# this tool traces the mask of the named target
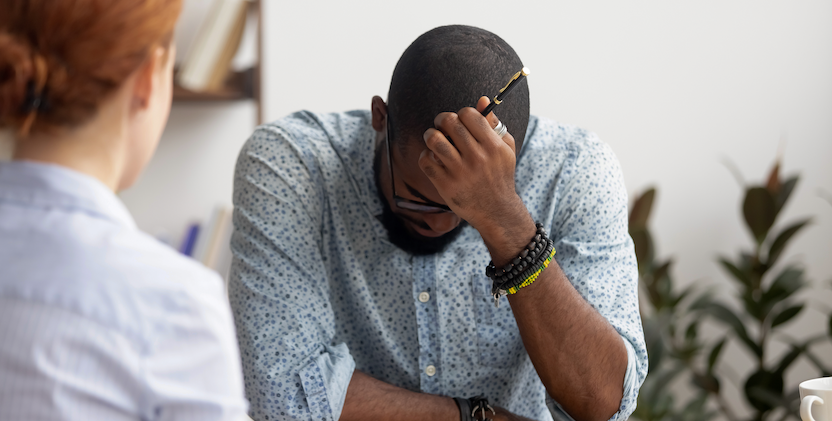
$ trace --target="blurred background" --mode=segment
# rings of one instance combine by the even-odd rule
[[[497,33],[513,46],[533,73],[529,78],[532,113],[591,130],[611,146],[620,160],[627,188],[633,197],[652,185],[658,190],[650,223],[658,253],[674,259],[673,276],[679,286],[698,284],[729,296],[736,290],[716,261],[718,254],[733,255],[752,241],[740,213],[746,183],[762,184],[778,156],[782,161],[781,174],[802,177],[779,221],[812,217],[812,225],[795,237],[784,259],[803,267],[811,286],[800,292],[808,307],[789,326],[789,333],[798,337],[822,332],[832,301],[832,26],[832,0],[779,1],[705,0],[694,2],[640,1],[552,2],[548,1],[476,2],[418,1],[291,2],[262,0],[261,54],[257,54],[257,25],[248,26],[234,65],[241,69],[260,59],[262,70],[261,111],[264,123],[303,108],[321,113],[369,108],[372,95],[386,96],[390,76],[400,54],[420,34],[436,26],[459,23],[478,26]],[[233,168],[237,153],[258,122],[258,103],[252,100],[175,102],[158,151],[136,186],[120,195],[142,229],[178,245],[190,222],[208,220],[216,205],[231,206]],[[184,59],[211,1],[187,0],[176,38],[179,60]],[[729,342],[720,364],[741,374],[753,364],[743,350]],[[811,365],[800,361],[786,375],[786,387],[795,388],[799,380],[820,375]],[[741,415],[750,411],[737,386],[723,387],[730,405]],[[832,347],[822,344],[820,353],[832,366]],[[719,335],[722,328],[714,324],[704,334]],[[685,383],[674,386],[685,394]]]

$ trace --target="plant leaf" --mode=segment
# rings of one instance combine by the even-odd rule
[[[668,386],[673,379],[684,370],[684,367],[679,365],[675,365],[671,367],[663,369],[657,372],[652,374],[646,378],[642,386],[641,391],[648,402],[653,402],[667,390]]]
[[[695,341],[698,335],[698,323],[694,321],[694,322],[689,325],[685,332],[685,339],[689,342]]]
[[[751,288],[752,283],[750,278],[747,273],[740,269],[726,258],[722,256],[719,261],[724,268],[736,279],[744,285],[749,288]]]
[[[775,373],[780,375],[781,377],[786,370],[800,355],[804,350],[804,348],[793,345],[790,352],[783,356],[775,372]]]
[[[672,262],[669,259],[668,261],[656,268],[652,274],[653,280],[653,284],[659,297],[662,308],[669,306],[673,298],[672,287],[672,283],[668,275],[669,268]]]
[[[743,212],[746,223],[758,244],[762,244],[775,221],[777,214],[775,200],[769,191],[762,187],[752,187],[747,189],[743,205]]]
[[[746,398],[751,405],[759,411],[764,412],[774,408],[774,403],[782,397],[783,391],[783,378],[781,374],[775,372],[771,372],[763,369],[756,372],[747,378],[744,387]],[[772,399],[774,396],[777,400]]]
[[[649,218],[652,208],[656,192],[655,188],[650,188],[635,200],[630,215],[629,222],[630,230],[637,229],[646,229]]]
[[[781,185],[779,176],[780,162],[778,159],[775,164],[770,173],[766,184],[766,188],[772,195],[776,197],[779,192]]]
[[[712,295],[710,291],[706,291],[697,297],[690,305],[689,309],[692,311],[696,311],[707,310],[712,302]]]
[[[754,387],[750,389],[750,395],[757,399],[766,401],[772,409],[779,408],[791,408],[793,404],[784,394],[780,394],[764,388],[758,387]],[[754,418],[755,420],[764,419],[768,419],[764,417],[765,418]]]
[[[653,273],[653,278],[654,282],[658,282],[668,275],[670,265],[672,264],[672,260],[668,260],[656,268]]]
[[[692,380],[694,385],[705,391],[715,394],[719,394],[720,388],[720,382],[711,372],[704,374],[693,373]]]
[[[787,322],[796,316],[801,312],[804,307],[805,306],[801,304],[787,308],[776,315],[772,321],[771,326],[772,329],[777,326],[778,326]]]
[[[737,336],[748,348],[752,352],[758,357],[762,356],[763,351],[761,347],[756,344],[749,336],[743,323],[734,312],[721,304],[713,302],[707,306],[707,312],[718,320],[723,322],[733,329]]]
[[[675,421],[709,421],[715,418],[715,413],[711,411],[708,411],[707,405],[709,394],[702,392],[699,396],[693,399],[686,404],[680,413],[676,414],[676,417],[670,418]]]
[[[785,182],[781,186],[780,190],[776,197],[775,202],[775,210],[776,214],[780,214],[779,213],[785,205],[794,189],[798,181],[799,177],[795,176],[790,178]]]
[[[695,285],[690,285],[684,289],[681,293],[671,299],[670,306],[675,308],[681,302],[688,296],[691,294],[694,289]]]
[[[651,318],[643,320],[643,330],[645,339],[645,343],[648,353],[648,374],[651,374],[660,367],[665,352],[665,348],[662,336],[661,327],[656,317],[651,317]]]
[[[765,311],[763,307],[759,301],[754,299],[754,289],[748,288],[740,294],[740,298],[744,306],[746,312],[757,320],[761,321],[765,320]]]
[[[639,274],[643,276],[647,272],[648,268],[652,263],[654,254],[652,238],[648,230],[643,229],[630,230],[630,234],[633,239]]]
[[[708,358],[708,373],[711,373],[726,342],[727,338],[724,338],[714,346],[711,351]]]
[[[780,233],[772,243],[769,250],[767,264],[769,267],[773,266],[785,248],[788,242],[796,233],[810,222],[812,218],[808,218],[792,225],[780,232]]]
[[[763,293],[760,303],[770,309],[777,303],[787,298],[803,287],[805,286],[802,269],[791,266],[783,270],[772,283],[768,290]]]

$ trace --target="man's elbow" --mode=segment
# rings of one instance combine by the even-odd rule
[[[606,421],[612,418],[619,409],[623,396],[623,392],[619,387],[617,391],[612,385],[605,385],[599,384],[596,390],[591,391],[582,399],[580,407],[570,412],[568,408],[563,408],[577,421]]]
[[[588,408],[591,411],[587,420],[598,421],[606,421],[610,419],[619,411],[622,399],[623,399],[623,391],[620,384],[613,384],[616,382],[609,382],[603,390],[598,393],[595,406]]]

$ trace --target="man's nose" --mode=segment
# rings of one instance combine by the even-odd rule
[[[458,226],[461,220],[456,214],[448,212],[447,213],[425,214],[423,216],[424,221],[428,224],[432,231],[443,234],[449,232]]]

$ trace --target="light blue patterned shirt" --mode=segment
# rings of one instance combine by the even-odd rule
[[[199,421],[244,419],[247,406],[231,314],[219,276],[140,231],[118,197],[97,179],[59,166],[27,162],[0,163],[0,420],[157,421],[190,420]]]
[[[326,115],[300,112],[258,128],[241,151],[235,173],[233,254],[230,295],[237,325],[247,394],[254,420],[338,420],[351,376],[356,368],[377,379],[411,390],[454,397],[487,396],[492,403],[536,420],[570,419],[547,394],[526,352],[507,298],[496,309],[490,294],[491,282],[483,272],[491,257],[477,231],[469,226],[440,254],[414,257],[391,244],[379,217],[383,211],[373,176],[375,135],[368,110]],[[516,173],[516,188],[534,219],[543,223],[555,242],[557,261],[577,291],[619,331],[629,354],[621,409],[612,419],[626,419],[634,410],[638,390],[647,372],[647,357],[637,303],[637,270],[633,246],[627,230],[627,197],[618,162],[609,147],[591,133],[532,116]]]

